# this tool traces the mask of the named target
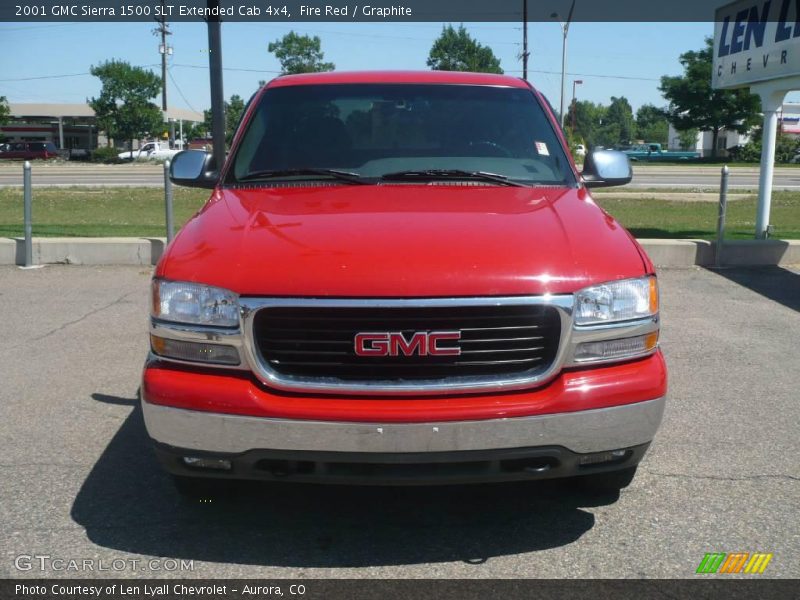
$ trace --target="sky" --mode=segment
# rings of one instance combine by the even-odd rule
[[[141,23],[0,23],[0,36],[6,49],[19,47],[24,50],[15,56],[5,53],[0,65],[0,91],[10,102],[79,103],[99,93],[99,81],[88,73],[91,66],[113,58],[150,68],[160,74],[159,38],[151,34],[155,24]],[[429,49],[442,28],[442,23],[249,23],[235,22],[222,24],[222,44],[225,98],[237,93],[246,100],[257,89],[258,81],[274,78],[281,68],[266,46],[290,31],[320,36],[326,61],[334,62],[338,70],[425,69]],[[577,99],[608,104],[611,96],[625,96],[635,110],[645,102],[663,106],[665,102],[658,90],[660,76],[681,74],[680,53],[702,48],[704,38],[713,34],[713,23],[572,23],[569,28],[566,105],[571,101],[573,79],[584,81],[577,88]],[[168,105],[198,111],[209,108],[208,47],[205,23],[171,23],[173,54],[169,60]],[[562,35],[558,22],[529,23],[529,80],[548,97],[555,108],[559,109]],[[480,43],[491,47],[507,74],[521,76],[522,25],[518,23],[464,23],[467,29]]]

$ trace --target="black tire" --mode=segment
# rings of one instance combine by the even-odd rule
[[[633,466],[621,470],[574,477],[570,481],[574,486],[582,491],[596,493],[611,493],[618,492],[622,489],[627,487],[633,480],[637,470],[637,466]]]

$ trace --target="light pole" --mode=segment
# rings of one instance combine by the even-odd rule
[[[573,87],[571,115],[571,127],[573,136],[575,132],[576,120],[576,86],[583,84],[583,80],[573,80]]]
[[[562,61],[561,84],[560,113],[560,121],[563,130],[565,119],[564,113],[566,90],[566,68],[567,46],[567,39],[569,28],[573,14],[576,0],[573,0],[568,14],[566,20],[561,21],[562,17],[557,13],[552,13],[551,18],[559,19],[562,30],[563,39],[562,46]]]
[[[528,33],[527,4],[527,0],[523,0],[523,49],[522,53],[523,71],[523,79],[527,81],[528,77],[528,60],[529,56],[528,47]]]

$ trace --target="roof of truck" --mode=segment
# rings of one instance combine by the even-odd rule
[[[482,73],[428,70],[426,71],[338,71],[280,76],[270,81],[266,87],[280,87],[298,85],[321,84],[385,83],[486,85],[524,88],[528,88],[528,83],[522,79],[505,75]]]

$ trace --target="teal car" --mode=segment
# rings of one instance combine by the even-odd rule
[[[664,150],[660,143],[645,143],[631,146],[621,150],[628,156],[631,161],[676,161],[695,160],[700,158],[700,154],[695,151],[672,151]]]

